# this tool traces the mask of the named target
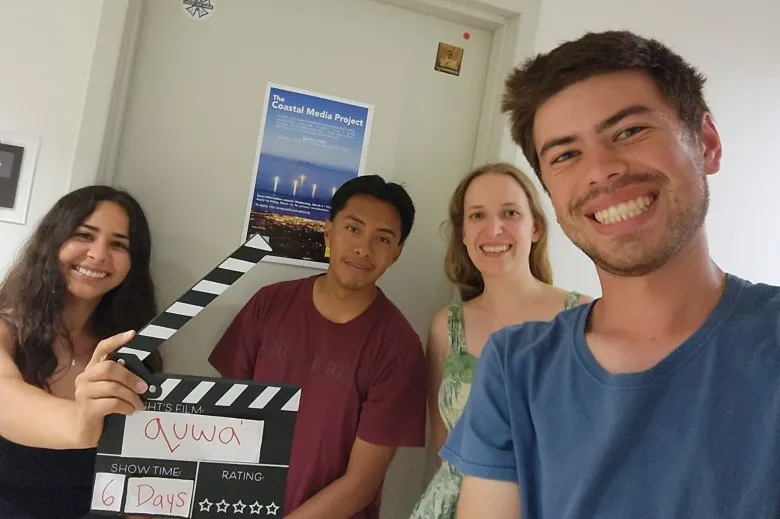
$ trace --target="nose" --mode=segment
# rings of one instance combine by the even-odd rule
[[[370,235],[370,233],[362,233],[355,238],[354,253],[358,256],[364,258],[369,258],[372,256],[374,241]]]
[[[629,170],[629,165],[625,159],[615,150],[611,146],[601,144],[592,148],[588,153],[587,166],[587,180],[590,185],[599,184],[606,181],[613,180],[613,177],[625,175]]]
[[[109,254],[108,249],[108,245],[105,240],[100,239],[96,239],[91,243],[87,253],[90,258],[98,262],[105,260]]]
[[[499,216],[497,215],[491,217],[489,224],[489,228],[493,236],[497,236],[503,232],[503,222]]]

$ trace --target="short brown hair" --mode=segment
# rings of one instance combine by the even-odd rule
[[[484,281],[479,271],[471,260],[463,240],[463,227],[465,208],[465,194],[471,183],[478,177],[488,173],[502,174],[513,178],[522,188],[528,200],[534,222],[540,234],[540,238],[532,244],[529,256],[529,264],[532,275],[544,283],[553,284],[552,270],[548,255],[548,233],[547,220],[536,188],[530,179],[517,167],[507,163],[500,162],[484,165],[472,171],[462,179],[452,195],[449,206],[449,218],[447,222],[449,229],[449,237],[445,260],[445,272],[449,280],[457,286],[462,301],[467,301],[481,294],[484,289]]]
[[[536,173],[541,178],[540,165],[534,142],[533,128],[536,111],[546,101],[570,85],[597,75],[623,71],[638,71],[646,73],[655,83],[660,91],[677,111],[681,120],[695,135],[699,136],[703,114],[710,111],[703,97],[705,77],[682,58],[657,40],[645,38],[626,31],[608,31],[599,33],[587,33],[577,40],[566,42],[546,54],[541,54],[529,59],[511,72],[505,83],[505,91],[502,99],[501,112],[509,114],[512,139],[521,149]]]

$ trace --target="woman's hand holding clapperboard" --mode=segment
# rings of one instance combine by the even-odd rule
[[[89,363],[83,372],[75,380],[74,432],[76,444],[86,448],[96,447],[101,436],[105,416],[113,413],[128,415],[145,408],[139,395],[147,391],[147,383],[123,366],[107,358],[110,353],[128,342],[136,335],[132,330],[102,340],[97,346]]]

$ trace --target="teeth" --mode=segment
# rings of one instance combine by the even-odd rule
[[[106,277],[107,273],[95,271],[78,266],[73,269],[85,276],[96,279],[102,279]]]
[[[493,253],[498,253],[508,251],[510,247],[509,245],[502,245],[498,246],[492,245],[484,245],[480,248],[486,252]]]
[[[602,224],[611,224],[630,219],[639,215],[647,211],[653,200],[650,196],[642,196],[628,202],[609,207],[598,212],[594,216],[597,221]]]

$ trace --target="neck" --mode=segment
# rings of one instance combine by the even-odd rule
[[[532,275],[530,269],[526,268],[510,276],[483,276],[484,290],[480,297],[485,307],[499,313],[504,313],[518,306],[527,306],[529,301],[533,301],[544,291],[547,286]]]
[[[68,335],[75,340],[82,337],[91,335],[89,328],[89,323],[93,313],[99,301],[87,301],[70,297],[67,301],[63,313],[63,324]]]
[[[705,234],[701,229],[691,244],[663,267],[646,276],[634,277],[620,277],[598,270],[602,289],[602,297],[594,309],[593,326],[597,327],[602,323],[606,328],[613,329],[617,328],[649,336],[672,335],[698,328],[711,312],[721,296],[725,280],[725,274],[710,258]]]
[[[314,303],[317,308],[326,318],[338,322],[346,322],[363,312],[375,300],[378,290],[374,284],[361,289],[354,290],[347,288],[340,284],[332,273],[328,272],[316,279],[314,289]]]

